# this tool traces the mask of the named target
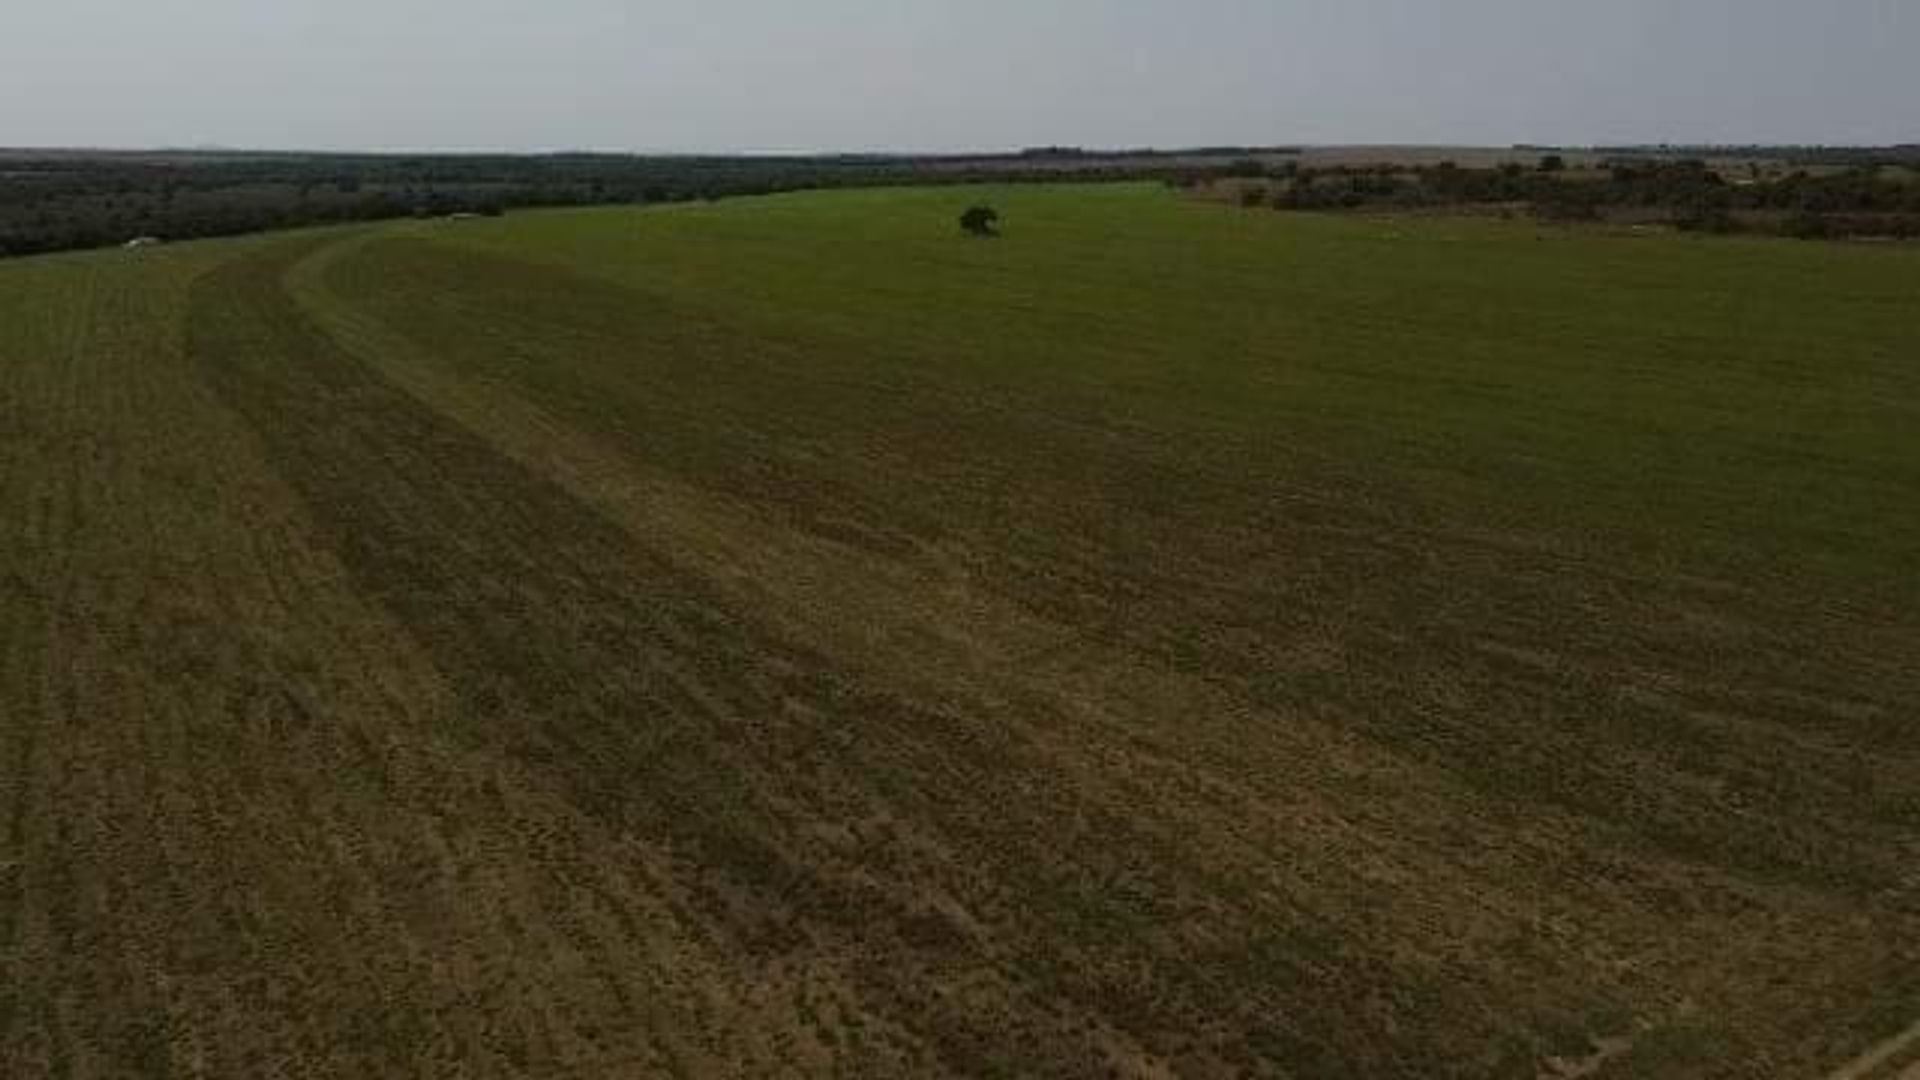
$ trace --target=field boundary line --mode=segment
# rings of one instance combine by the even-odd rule
[[[1920,1020],[1916,1022],[1903,1031],[1878,1044],[1856,1059],[1827,1076],[1824,1080],[1866,1080],[1881,1066],[1894,1059],[1904,1051],[1920,1044]],[[1902,1080],[1915,1076],[1913,1071],[1902,1074]]]

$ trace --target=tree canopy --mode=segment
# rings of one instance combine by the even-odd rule
[[[985,206],[976,206],[969,209],[961,216],[960,223],[962,230],[972,236],[981,237],[997,235],[996,227],[1001,217],[995,209]]]

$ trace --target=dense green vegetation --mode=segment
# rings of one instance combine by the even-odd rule
[[[1867,235],[1909,237],[1920,231],[1920,183],[1910,183],[1920,159],[1912,148],[1747,149],[1738,160],[1712,154],[1683,158],[1667,150],[1584,156],[1575,160],[1610,162],[1608,170],[1567,170],[1568,156],[1546,152],[1522,166],[1523,151],[1466,150],[1481,167],[1394,161],[1409,151],[1328,148],[1244,147],[1111,151],[1048,146],[1015,153],[967,155],[665,156],[577,153],[546,155],[403,155],[161,151],[125,152],[0,150],[0,257],[114,246],[142,237],[183,240],[330,224],[463,215],[499,216],[514,209],[674,203],[797,191],[887,185],[1165,180],[1184,186],[1219,180],[1277,180],[1272,200],[1265,185],[1244,190],[1286,209],[1425,208],[1527,203],[1558,219],[1589,219],[1625,213],[1713,231],[1785,232],[1809,238]]]
[[[523,207],[669,202],[910,178],[908,163],[886,159],[658,158],[581,154],[545,156],[474,155],[144,154],[19,154],[0,157],[0,254],[16,255],[116,245],[139,236],[190,239],[330,223],[470,213],[492,216]]]
[[[1853,237],[1920,239],[1920,175],[1893,160],[1813,170],[1760,160],[1732,163],[1662,157],[1621,157],[1584,170],[1569,170],[1565,157],[1548,153],[1532,169],[1513,161],[1496,167],[1464,168],[1447,161],[1431,167],[1392,165],[1304,168],[1294,163],[1189,174],[1181,183],[1190,187],[1204,177],[1277,181],[1239,187],[1244,203],[1283,210],[1430,209],[1522,205],[1546,219],[1566,221],[1622,220],[1669,223],[1687,231],[1774,233],[1809,239]]]
[[[1042,180],[1066,174],[1081,180],[1147,179],[1252,154],[1285,156],[1289,150],[1221,147],[1179,151],[1100,152],[1048,147],[1019,153],[958,156],[842,155],[808,156],[649,156],[579,153],[547,155],[409,155],[203,152],[0,151],[0,257],[119,245],[136,238],[194,239],[334,223],[470,214],[494,217],[518,208],[672,203],[787,191],[869,185]]]
[[[356,227],[0,265],[0,1015],[0,1073],[385,1075],[1139,1075],[1614,1077],[1821,1076],[1913,1022],[1920,997],[1920,663],[1920,251],[1743,238],[1617,237],[1516,223],[1246,214],[1134,185],[858,191]],[[954,221],[980,203],[1000,212],[1002,239],[976,243]]]

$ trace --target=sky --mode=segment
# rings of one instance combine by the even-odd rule
[[[963,151],[1058,145],[1097,147],[1318,144],[1920,143],[1920,0],[518,0],[0,0],[0,145],[404,150]]]

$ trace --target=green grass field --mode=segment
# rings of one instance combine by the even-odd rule
[[[1564,232],[1500,222],[1323,218],[1225,210],[1144,186],[836,193],[317,232],[0,264],[0,1073],[11,1076],[731,1076],[1824,1077],[1920,1018],[1920,249]],[[964,240],[954,218],[983,198],[1006,216],[1004,240]]]

